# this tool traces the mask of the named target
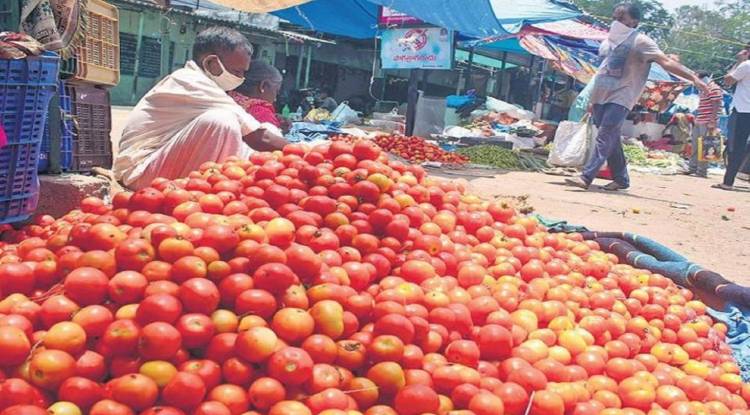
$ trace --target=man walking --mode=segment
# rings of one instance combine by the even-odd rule
[[[704,71],[699,71],[698,75],[708,87],[708,92],[700,94],[699,106],[696,112],[695,124],[692,134],[692,152],[689,167],[687,174],[707,178],[707,161],[699,160],[701,156],[699,153],[699,139],[707,137],[716,132],[718,124],[718,117],[722,107],[723,99],[723,92],[720,86],[711,80],[708,72]]]
[[[724,190],[734,190],[734,181],[741,166],[748,154],[748,138],[750,134],[750,59],[750,47],[746,47],[736,55],[738,61],[725,78],[725,86],[736,85],[732,103],[732,112],[729,119],[730,127],[730,132],[728,152],[728,161],[723,183],[712,186]]]
[[[663,53],[652,39],[636,30],[641,18],[641,11],[637,5],[629,3],[621,3],[614,8],[613,21],[607,38],[601,45],[600,54],[605,58],[595,77],[591,98],[593,120],[598,129],[595,148],[580,177],[567,179],[566,184],[587,190],[606,161],[613,174],[614,180],[603,188],[612,191],[627,189],[630,185],[626,161],[621,142],[621,129],[627,115],[631,109],[637,102],[645,86],[652,62],[657,63],[669,72],[690,81],[703,92],[707,86],[692,72]]]

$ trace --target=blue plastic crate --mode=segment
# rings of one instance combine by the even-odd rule
[[[0,150],[0,223],[9,223],[25,220],[31,215],[36,207],[39,189],[37,173],[39,153],[47,116],[49,102],[57,86],[59,60],[56,54],[46,53],[42,56],[18,60],[0,60],[0,120],[8,138],[8,144]]]
[[[72,166],[73,142],[74,127],[73,122],[71,97],[69,95],[65,86],[65,82],[61,80],[58,84],[59,106],[61,113],[60,137],[61,141],[60,156],[60,166],[63,171],[69,171]],[[50,134],[49,113],[43,134],[41,144],[41,151],[39,157],[38,166],[39,172],[45,172],[49,169],[50,141]]]

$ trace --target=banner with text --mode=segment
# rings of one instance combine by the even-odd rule
[[[380,7],[379,19],[378,21],[379,25],[384,26],[403,25],[407,25],[424,24],[421,20],[387,7]]]
[[[453,60],[453,32],[443,28],[430,27],[430,28],[391,29],[382,31],[381,53],[382,69],[451,69]]]

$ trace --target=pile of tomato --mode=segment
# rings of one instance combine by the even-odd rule
[[[435,144],[428,142],[422,138],[414,136],[390,135],[384,135],[374,138],[375,143],[384,150],[399,156],[412,163],[435,162],[464,165],[469,161],[468,158],[462,155],[444,150]]]
[[[377,146],[364,140],[354,144],[335,142],[310,148],[290,144],[282,152],[253,154],[249,160],[207,163],[184,179],[157,179],[147,189],[114,195],[111,205],[87,197],[78,209],[58,219],[40,215],[32,226],[6,234],[0,250],[0,415],[396,415],[439,414],[478,415],[748,414],[749,385],[743,383],[725,340],[727,328],[708,317],[705,305],[664,277],[622,264],[577,234],[553,234],[501,201],[487,202],[466,193],[458,183],[428,178],[422,168],[389,161]]]

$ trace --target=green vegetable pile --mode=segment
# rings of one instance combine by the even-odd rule
[[[458,149],[457,153],[469,158],[472,164],[484,165],[509,170],[537,171],[549,167],[544,160],[532,154],[510,150],[499,146],[491,145],[479,145]]]
[[[624,144],[623,149],[628,163],[634,166],[648,167],[664,169],[671,168],[679,165],[681,161],[680,155],[673,153],[662,151],[649,151],[637,145]]]
[[[627,144],[622,146],[627,160],[630,164],[635,165],[648,166],[648,156],[647,151],[640,147],[635,145],[627,145]]]

